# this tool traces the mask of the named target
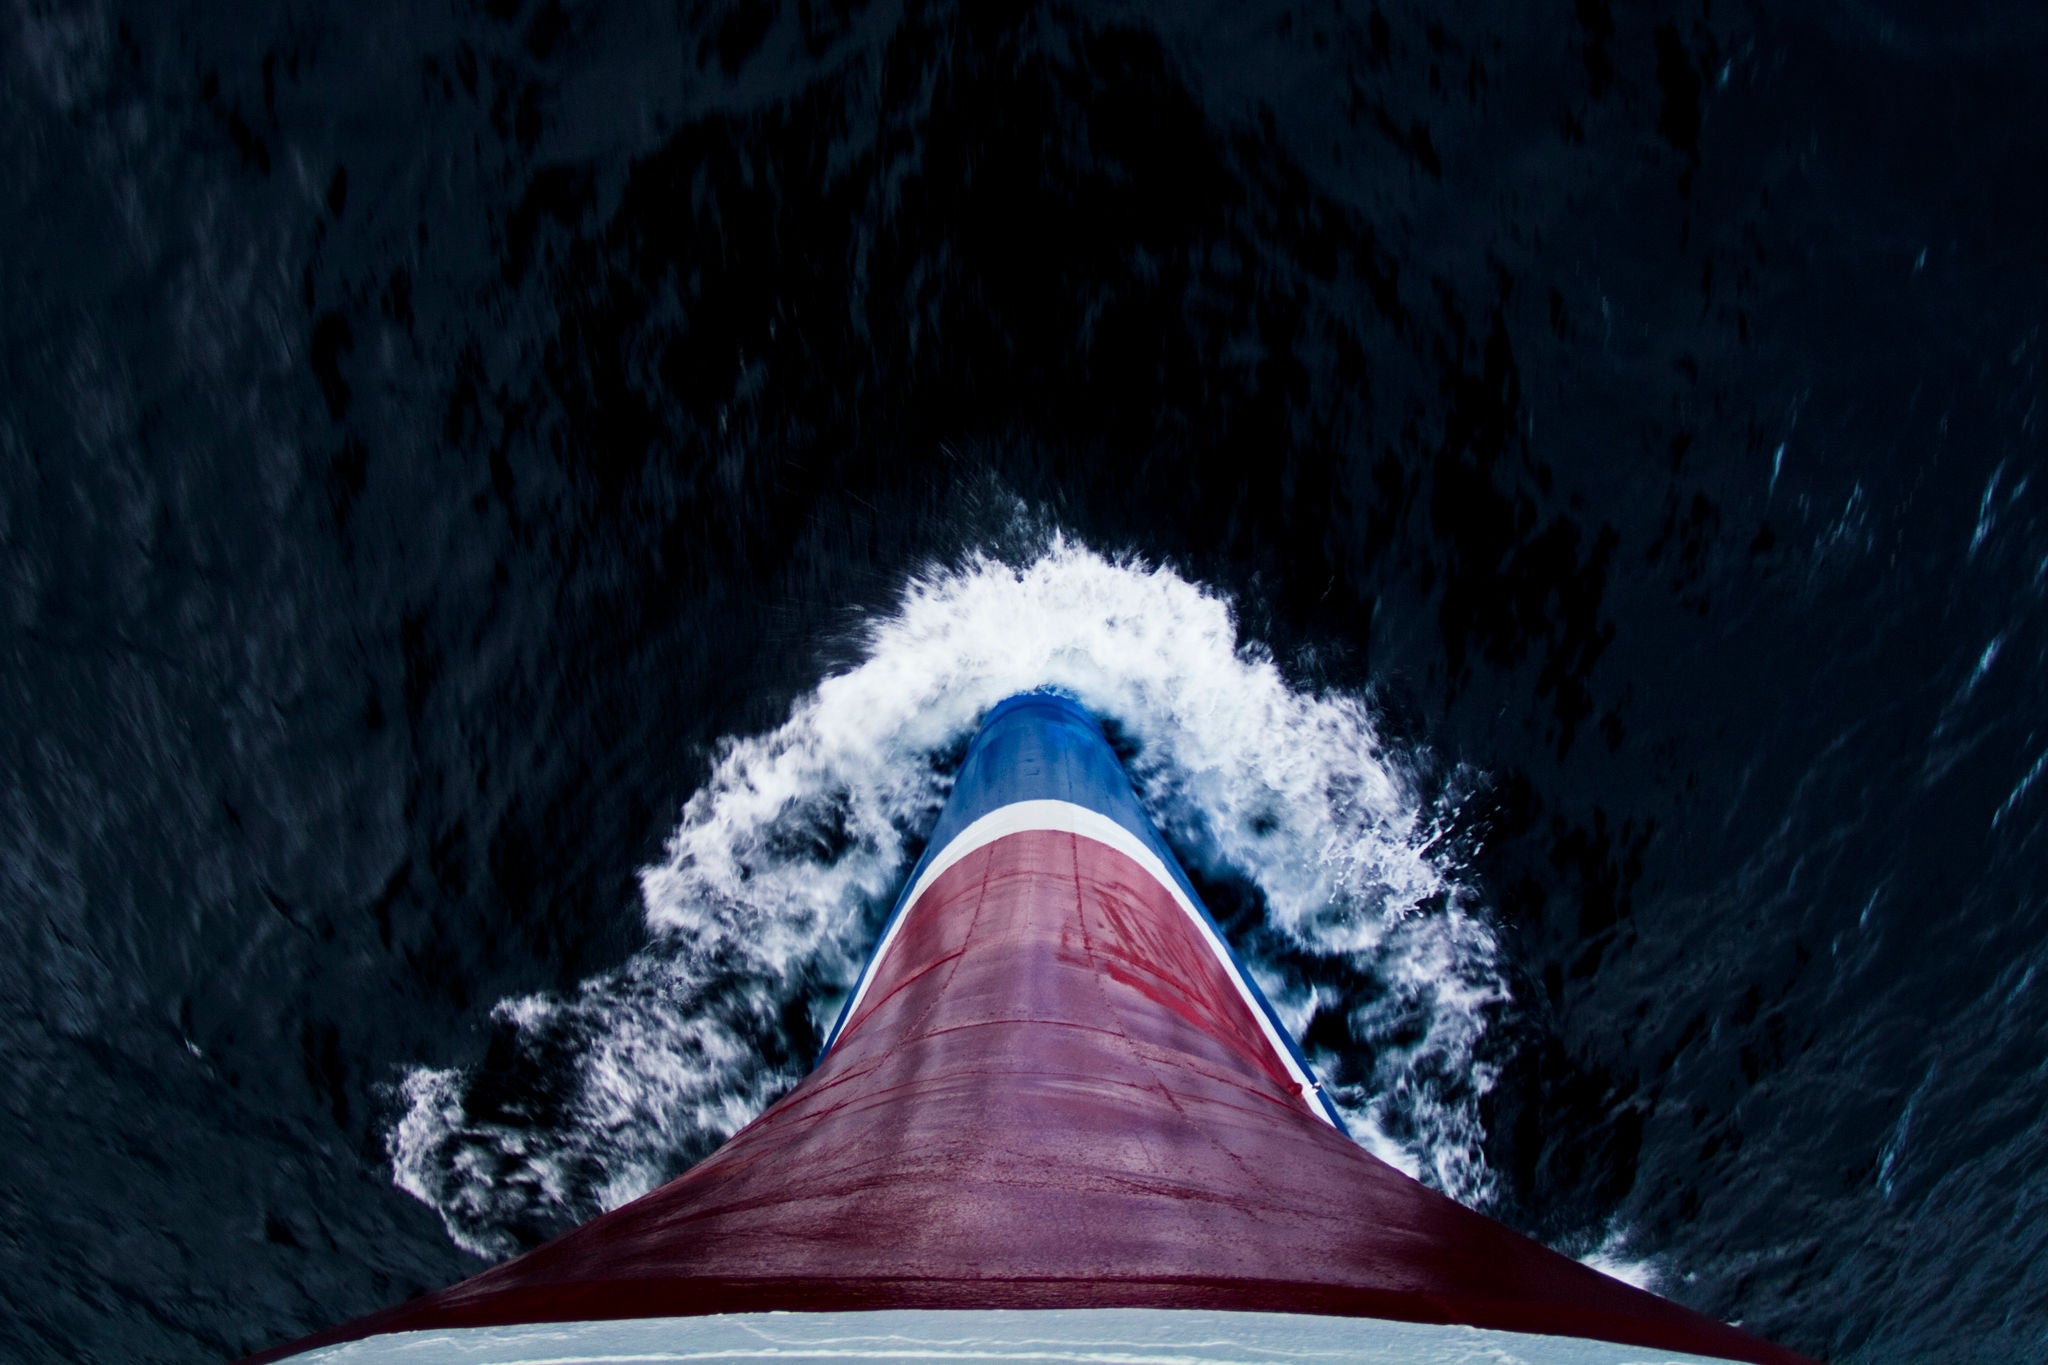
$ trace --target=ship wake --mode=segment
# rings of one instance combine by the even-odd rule
[[[948,791],[953,770],[986,709],[1012,693],[1048,687],[1079,699],[1111,729],[1151,814],[1199,883],[1216,889],[1217,911],[1262,987],[1323,1073],[1354,1134],[1377,1154],[1470,1205],[1492,1200],[1478,1104],[1492,1083],[1485,1024],[1506,1000],[1493,933],[1458,875],[1448,783],[1420,781],[1421,756],[1382,743],[1364,697],[1292,686],[1262,646],[1241,639],[1228,597],[1162,568],[1109,558],[1056,538],[1028,560],[977,557],[912,579],[894,611],[869,625],[853,663],[801,698],[774,732],[724,741],[705,786],[688,799],[662,861],[640,873],[648,943],[624,964],[566,993],[509,998],[494,1007],[488,1060],[472,1070],[413,1068],[399,1084],[399,1113],[387,1136],[395,1183],[438,1211],[454,1241],[481,1256],[502,1257],[672,1179],[790,1087],[808,1067]]]

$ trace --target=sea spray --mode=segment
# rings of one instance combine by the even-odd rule
[[[1146,807],[1193,873],[1249,884],[1264,917],[1241,951],[1298,1038],[1320,1012],[1336,1012],[1364,1056],[1342,1057],[1329,1087],[1362,1143],[1468,1204],[1492,1199],[1478,1105],[1493,1079],[1481,1048],[1490,1011],[1505,998],[1493,934],[1446,862],[1437,818],[1377,733],[1362,697],[1291,687],[1264,647],[1240,639],[1229,600],[1164,568],[1107,557],[1057,538],[1021,563],[980,555],[910,580],[896,609],[870,624],[853,665],[823,680],[772,733],[723,741],[706,784],[687,800],[663,860],[640,874],[649,943],[625,963],[566,994],[511,998],[494,1008],[491,1058],[475,1072],[415,1068],[401,1083],[402,1112],[387,1137],[397,1184],[437,1210],[459,1245],[497,1257],[656,1187],[705,1154],[801,1077],[946,795],[953,765],[989,706],[1019,691],[1054,688],[1079,700],[1114,729]],[[1316,961],[1336,964],[1345,991],[1317,979]]]

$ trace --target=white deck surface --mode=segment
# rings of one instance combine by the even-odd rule
[[[661,1365],[665,1362],[776,1361],[1085,1362],[1089,1365],[1211,1365],[1212,1361],[1276,1365],[1286,1362],[1359,1362],[1363,1365],[1695,1365],[1719,1359],[1565,1338],[1359,1318],[1145,1309],[771,1313],[400,1333],[332,1346],[292,1359],[317,1365]]]

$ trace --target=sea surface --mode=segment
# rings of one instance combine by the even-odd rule
[[[1102,717],[1155,817],[1372,1150],[1453,1196],[1600,1268],[1834,1362],[2009,1362],[2048,1357],[2048,86],[2048,11],[2032,0],[1110,2],[0,0],[0,1359],[196,1363],[233,1357],[468,1275],[683,1171],[806,1071],[987,705],[1022,688],[1061,689]]]

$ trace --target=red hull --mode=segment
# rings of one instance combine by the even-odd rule
[[[1261,1002],[1152,842],[1078,803],[1034,798],[966,826],[903,908],[824,1061],[795,1090],[681,1179],[522,1258],[322,1339],[431,1328],[783,1310],[1147,1307],[1252,1310],[1444,1323],[1635,1344],[1729,1360],[1794,1365],[1802,1358],[1559,1256],[1403,1176],[1344,1137],[1302,1086],[1299,1059],[1277,1046]]]

